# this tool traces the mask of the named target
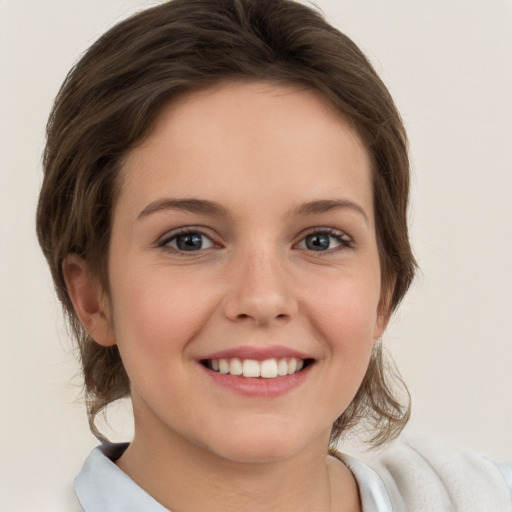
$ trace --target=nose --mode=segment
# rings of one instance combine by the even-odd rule
[[[249,255],[240,255],[237,263],[231,266],[229,290],[224,302],[224,314],[230,321],[252,323],[259,326],[268,326],[272,324],[283,324],[288,322],[298,313],[298,302],[293,290],[293,281],[286,269],[286,264],[276,255],[269,252],[260,251]]]

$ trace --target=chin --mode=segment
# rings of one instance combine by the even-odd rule
[[[232,436],[220,443],[215,447],[210,444],[209,448],[223,458],[239,463],[270,463],[292,458],[309,449],[313,444],[317,444],[319,448],[327,453],[329,434],[313,440],[304,432],[294,432],[290,429],[284,431],[277,428],[269,430],[263,429],[249,429],[244,432]]]

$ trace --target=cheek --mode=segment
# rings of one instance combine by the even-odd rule
[[[374,328],[377,321],[377,310],[379,298],[378,288],[372,279],[362,283],[360,276],[356,279],[348,279],[345,275],[343,279],[326,281],[321,289],[310,292],[310,308],[308,314],[314,332],[320,335],[324,347],[326,364],[322,368],[323,373],[321,394],[324,401],[321,406],[325,408],[325,414],[332,422],[349,406],[361,384],[368,367],[374,344]]]
[[[142,353],[159,356],[178,348],[182,349],[200,328],[213,300],[203,293],[197,294],[199,283],[187,273],[168,275],[155,267],[144,272],[139,272],[132,279],[115,281],[115,274],[113,279],[114,326],[119,347],[121,351],[136,347]]]
[[[335,344],[338,339],[340,343],[351,345],[353,349],[357,349],[361,344],[372,346],[374,341],[374,334],[375,326],[378,320],[378,308],[380,292],[379,276],[369,273],[366,279],[361,279],[361,275],[344,275],[338,278],[325,279],[320,286],[308,291],[310,312],[310,317],[315,324],[316,328],[324,333],[327,339]]]
[[[113,310],[113,321],[117,343],[124,366],[131,382],[132,392],[150,402],[166,390],[182,390],[176,395],[187,396],[188,376],[183,363],[187,358],[188,345],[200,330],[204,320],[205,313],[208,309],[204,300],[195,292],[197,283],[175,276],[171,280],[164,272],[155,270],[139,273],[131,279],[114,282],[112,288]]]

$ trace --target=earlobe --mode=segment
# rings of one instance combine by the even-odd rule
[[[383,334],[386,328],[390,318],[390,314],[379,311],[378,314],[374,329],[373,338],[376,343],[379,340]]]
[[[75,254],[70,254],[64,260],[62,264],[62,270],[69,295],[76,313],[83,327],[98,344],[105,346],[110,346],[116,343],[111,323],[110,311],[101,286],[97,281],[91,277],[87,262],[82,258]]]
[[[383,293],[379,302],[377,310],[377,317],[374,329],[374,341],[378,341],[383,334],[389,322],[391,316],[392,310],[391,304],[392,298],[392,291],[394,288],[394,279],[392,285],[387,287],[387,291]]]

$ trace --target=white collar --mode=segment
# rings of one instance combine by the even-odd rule
[[[116,466],[113,461],[117,460],[128,447],[128,443],[106,443],[93,450],[86,460],[80,472],[74,481],[74,488],[82,508],[84,512],[126,512],[130,511],[159,512],[170,512],[160,504]],[[393,508],[386,488],[382,480],[375,471],[357,459],[344,455],[339,456],[353,474],[358,484],[362,503],[363,512],[393,512]]]
[[[148,512],[169,512],[122,471],[117,467],[113,461],[118,459],[128,447],[128,443],[106,443],[95,448],[87,458],[80,472],[74,480],[74,487],[81,506],[84,512],[137,512],[141,511]]]

